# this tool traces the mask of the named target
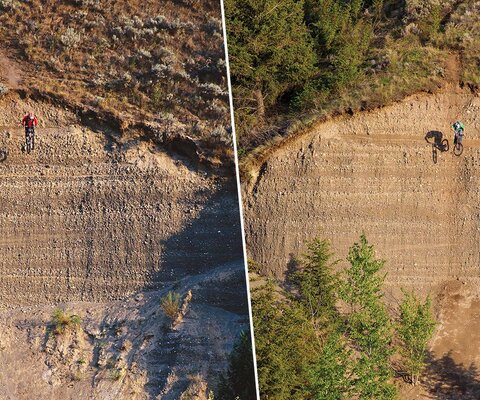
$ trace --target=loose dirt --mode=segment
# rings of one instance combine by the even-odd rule
[[[251,172],[254,179],[243,187],[248,255],[258,263],[264,274],[283,279],[290,261],[305,250],[305,242],[317,236],[329,238],[338,257],[345,259],[348,249],[364,231],[370,242],[375,245],[378,256],[386,260],[387,299],[393,303],[399,300],[400,288],[415,289],[421,294],[432,293],[438,307],[441,325],[432,349],[434,360],[441,360],[447,356],[462,366],[477,365],[480,336],[476,327],[480,305],[480,255],[478,248],[480,237],[480,98],[466,91],[451,87],[437,94],[418,94],[393,105],[376,110],[329,120],[273,151],[258,169]],[[452,122],[461,119],[467,127],[463,153],[459,158],[450,151],[444,152],[432,144],[445,138],[453,142]],[[446,391],[441,398],[460,398],[457,391]],[[475,372],[472,379],[478,385],[478,376]],[[455,291],[448,290],[452,285],[459,285]]]
[[[0,99],[0,148],[8,149],[8,157],[0,166],[0,340],[0,399],[178,399],[188,388],[200,388],[199,399],[205,398],[207,388],[213,389],[226,365],[226,359],[240,330],[248,327],[248,313],[236,187],[228,181],[198,170],[186,160],[174,158],[147,141],[122,139],[114,130],[84,127],[73,112],[47,103],[36,102],[12,92]],[[171,290],[185,296],[190,289],[193,297],[184,319],[176,329],[171,329],[159,305],[161,297]],[[79,330],[58,336],[49,333],[52,311],[59,306],[81,316],[83,321]],[[23,152],[24,133],[19,123],[25,111],[33,109],[40,120],[35,149],[30,155]]]
[[[2,49],[0,49],[0,80],[6,83],[10,88],[15,89],[19,89],[21,82],[21,76],[22,76],[20,67],[13,61],[5,56],[4,55]]]

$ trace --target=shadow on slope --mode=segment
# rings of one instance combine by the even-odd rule
[[[477,366],[474,363],[467,367],[462,364],[457,364],[452,357],[451,352],[446,354],[440,359],[434,359],[430,361],[426,375],[428,391],[438,399],[449,400],[462,399],[466,400],[470,399],[475,400],[480,398],[480,378]]]
[[[184,296],[188,290],[193,288],[193,298],[189,313],[188,327],[171,330],[164,327],[161,332],[154,332],[155,337],[146,358],[148,379],[146,389],[152,399],[162,393],[164,399],[172,399],[187,388],[188,384],[185,367],[217,379],[224,366],[225,360],[219,359],[218,355],[230,351],[237,336],[248,324],[248,306],[243,257],[241,230],[237,192],[234,185],[228,184],[214,193],[197,218],[180,232],[166,240],[163,244],[162,268],[153,279],[155,286],[169,287]],[[155,299],[158,308],[160,296]],[[201,365],[194,365],[202,360]],[[146,311],[152,310],[149,305]],[[167,289],[159,292],[166,293]]]

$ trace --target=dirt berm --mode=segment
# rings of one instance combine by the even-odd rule
[[[128,137],[102,127],[84,127],[73,112],[45,102],[34,101],[12,91],[0,99],[0,148],[8,149],[8,158],[0,164],[0,318],[2,328],[0,335],[0,399],[111,399],[178,399],[189,390],[204,399],[208,387],[213,390],[226,366],[227,357],[240,331],[249,325],[237,191],[232,179],[220,178],[179,157],[167,153],[150,142]],[[178,292],[183,300],[192,290],[192,298],[182,322],[174,329],[168,328],[168,321],[160,307],[160,299],[170,290]],[[52,311],[59,306],[82,317],[81,327],[66,335],[52,336],[50,328]],[[24,135],[18,119],[32,108],[40,119],[35,150],[29,155],[22,151]]]
[[[263,274],[283,279],[292,259],[305,251],[305,242],[317,236],[330,239],[337,257],[345,260],[349,248],[364,231],[370,243],[374,244],[379,257],[386,260],[387,298],[395,304],[401,288],[414,289],[423,294],[433,293],[441,325],[433,347],[434,357],[447,357],[447,372],[458,363],[468,367],[479,363],[478,347],[480,340],[478,333],[480,282],[480,136],[480,98],[467,91],[449,88],[435,94],[419,94],[387,107],[328,120],[273,149],[248,172],[252,178],[243,188],[244,196],[246,239],[249,255],[258,265]],[[452,148],[453,134],[450,124],[458,119],[466,124],[463,155],[456,157],[451,150],[444,152],[431,145],[437,140],[448,139]],[[472,398],[479,398],[480,386],[477,375],[465,372],[477,389]]]

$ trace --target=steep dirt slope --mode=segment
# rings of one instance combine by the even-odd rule
[[[173,285],[168,285],[162,290],[139,293],[122,301],[112,302],[73,302],[63,305],[66,309],[79,315],[83,319],[79,329],[60,335],[49,333],[53,308],[47,305],[15,307],[0,312],[1,329],[0,336],[0,362],[2,366],[0,377],[0,400],[55,399],[180,399],[182,394],[198,380],[202,383],[197,399],[206,399],[206,389],[214,390],[219,377],[226,367],[227,356],[240,329],[248,327],[248,318],[245,314],[246,300],[244,296],[234,297],[233,293],[244,293],[245,279],[242,261],[218,266],[205,273],[184,278]],[[173,329],[159,306],[159,299],[172,289],[182,294],[183,299],[190,290],[192,297],[183,321]]]
[[[402,386],[400,398],[405,399],[478,399],[480,395],[480,377],[478,373],[480,337],[478,330],[480,314],[480,253],[477,248],[480,238],[480,98],[459,89],[449,88],[437,94],[418,94],[396,104],[376,110],[330,120],[273,150],[250,173],[253,179],[243,187],[247,246],[250,257],[257,262],[261,273],[283,279],[292,259],[305,250],[305,241],[317,236],[329,238],[337,256],[344,261],[348,250],[363,231],[375,246],[378,256],[386,260],[387,299],[393,306],[399,300],[400,288],[413,289],[422,294],[432,293],[439,326],[431,347],[431,357],[426,377],[419,387]],[[434,147],[432,143],[446,137],[452,143],[453,135],[450,125],[457,118],[466,124],[463,154],[459,157]]]
[[[375,244],[380,257],[387,259],[388,283],[396,287],[431,288],[444,281],[459,278],[476,281],[479,276],[480,255],[475,249],[480,238],[478,176],[480,149],[480,99],[466,92],[422,94],[385,108],[329,121],[316,127],[298,139],[273,152],[263,164],[245,192],[247,242],[250,256],[259,263],[264,272],[282,278],[292,254],[296,255],[304,249],[304,242],[319,234],[332,240],[338,255],[345,256],[348,248],[364,230],[371,242]],[[465,152],[458,158],[450,152],[436,151],[436,164],[433,159],[432,146],[424,139],[429,132],[437,131],[452,142],[451,121],[462,119],[466,125]]]
[[[34,104],[12,96],[0,105],[0,135],[3,146],[9,148],[9,157],[0,166],[1,227],[0,298],[2,302],[20,304],[40,301],[97,300],[119,298],[137,289],[180,277],[186,273],[200,272],[214,260],[221,262],[241,253],[238,237],[238,211],[235,206],[235,199],[205,174],[190,171],[182,162],[177,162],[148,143],[134,141],[117,144],[101,132],[95,133],[80,125],[72,113],[43,104]],[[36,150],[30,155],[22,154],[23,131],[16,127],[23,111],[34,107],[41,120]]]
[[[71,110],[21,97],[14,91],[0,100],[0,147],[9,150],[8,158],[0,164],[0,343],[0,399],[128,399],[178,399],[189,388],[205,398],[207,387],[213,390],[226,366],[227,357],[240,331],[248,327],[248,311],[236,187],[226,178],[221,179],[200,170],[185,159],[176,159],[147,141],[134,140],[90,121],[88,129]],[[183,321],[173,330],[159,305],[161,299],[170,289],[186,296],[191,289],[192,297]],[[83,320],[78,330],[59,337],[48,333],[53,309],[59,306],[80,315]],[[23,129],[19,127],[19,117],[32,108],[40,119],[35,152],[29,155],[22,152]]]

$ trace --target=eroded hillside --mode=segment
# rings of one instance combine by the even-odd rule
[[[20,71],[8,86],[19,86],[39,94],[56,98],[79,110],[93,110],[98,116],[103,115],[117,124],[119,132],[145,136],[145,127],[159,135],[190,137],[199,153],[213,165],[233,165],[233,153],[229,118],[228,95],[220,7],[220,3],[201,0],[157,1],[106,1],[86,0],[64,1],[30,1],[6,0],[0,2],[0,67],[15,64]],[[0,77],[0,82],[13,73],[15,68],[5,68]],[[5,57],[11,60],[4,64]]]
[[[0,148],[8,149],[8,158],[0,164],[1,209],[0,316],[3,321],[0,356],[3,365],[0,395],[7,399],[29,399],[34,391],[38,398],[177,398],[188,389],[202,396],[215,389],[220,375],[226,367],[227,356],[240,331],[248,327],[248,311],[236,190],[229,180],[204,172],[186,158],[175,158],[151,142],[128,137],[100,125],[95,130],[94,119],[87,127],[75,113],[57,105],[28,98],[21,92],[12,91],[0,99]],[[172,330],[160,306],[160,299],[170,291],[178,292],[183,300],[191,289],[192,295],[183,322]],[[83,321],[79,329],[64,336],[49,334],[52,311],[59,306],[80,315]],[[29,155],[22,151],[23,129],[18,127],[18,118],[28,109],[35,109],[40,119],[35,150]],[[27,372],[30,378],[27,387],[22,383]]]
[[[120,297],[144,286],[179,278],[181,274],[201,272],[213,260],[222,261],[241,251],[240,243],[228,228],[231,221],[236,221],[238,231],[238,217],[234,199],[224,193],[213,194],[220,188],[213,177],[191,171],[181,160],[176,161],[150,143],[136,140],[115,142],[102,132],[94,132],[78,123],[74,114],[43,103],[34,103],[13,95],[2,100],[0,123],[3,143],[9,150],[9,157],[1,164],[2,228],[2,278],[5,282],[1,289],[5,302],[31,302],[39,299],[39,294],[49,300],[94,300]],[[35,151],[30,155],[22,154],[23,131],[18,127],[18,117],[28,108],[34,108],[41,119]],[[163,262],[170,270],[166,271]]]
[[[440,325],[432,345],[431,373],[425,380],[424,389],[440,398],[455,399],[462,393],[465,398],[478,398],[479,382],[475,368],[480,361],[476,350],[480,341],[477,331],[480,269],[478,245],[480,238],[479,190],[480,128],[480,98],[468,91],[448,86],[439,93],[415,95],[393,105],[372,111],[331,119],[294,138],[285,141],[269,152],[249,172],[251,179],[244,187],[245,226],[248,252],[262,274],[283,280],[293,260],[306,250],[305,243],[317,236],[329,239],[337,256],[345,260],[349,246],[364,232],[375,246],[378,256],[386,260],[386,291],[388,303],[396,305],[402,288],[433,296]],[[464,153],[459,157],[432,144],[445,138],[453,142],[451,123],[458,119],[465,123]],[[426,398],[427,394],[419,389],[407,389],[401,398]]]
[[[478,240],[478,230],[476,170],[478,166],[480,125],[480,100],[469,92],[457,91],[433,95],[419,94],[394,105],[373,111],[335,119],[319,125],[299,138],[272,152],[254,174],[246,198],[247,239],[250,253],[266,272],[281,278],[292,254],[298,254],[306,240],[320,234],[327,236],[337,248],[339,254],[345,254],[348,247],[363,230],[377,246],[382,257],[388,260],[389,282],[397,286],[431,287],[445,280],[465,277],[478,278],[478,254],[470,251]],[[456,119],[464,120],[466,127],[465,152],[459,157],[436,149],[436,164],[432,156],[433,131],[452,141],[453,135],[449,124]]]
[[[3,327],[0,331],[0,399],[204,399],[215,390],[228,365],[227,358],[241,331],[248,328],[248,310],[237,194],[232,178],[234,172],[222,30],[219,2],[197,1],[32,1],[0,0],[0,148],[9,154],[0,164],[0,318]],[[39,119],[34,152],[28,155],[21,150],[25,138],[19,120],[31,109]],[[173,323],[160,302],[180,297],[169,306],[175,310]],[[59,331],[52,314],[61,315],[71,326]]]

